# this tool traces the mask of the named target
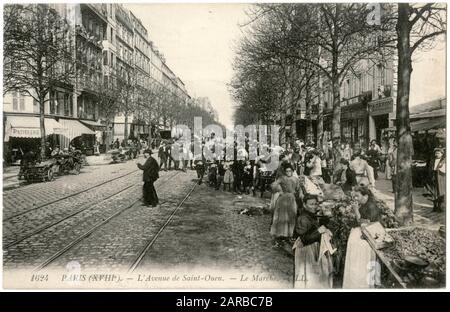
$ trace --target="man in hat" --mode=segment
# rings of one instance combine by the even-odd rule
[[[143,189],[144,205],[156,207],[158,204],[158,197],[156,191],[154,187],[154,183],[159,177],[159,166],[155,158],[151,157],[152,151],[148,149],[144,151],[144,155],[147,159],[144,165],[137,163],[138,168],[144,171],[143,176],[144,186],[143,184]]]

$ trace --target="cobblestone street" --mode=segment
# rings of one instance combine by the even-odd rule
[[[38,269],[42,272],[64,271],[75,264],[83,271],[123,272],[129,269],[140,254],[144,255],[136,268],[136,274],[145,274],[159,270],[190,273],[200,270],[204,272],[233,272],[235,277],[217,286],[224,287],[231,285],[242,287],[290,287],[293,268],[292,258],[282,251],[273,249],[269,233],[270,215],[250,216],[238,213],[244,208],[265,206],[269,200],[249,195],[239,195],[196,184],[196,171],[160,171],[160,178],[155,184],[161,204],[156,208],[142,206],[142,171],[136,169],[136,162],[143,162],[141,158],[126,163],[102,166],[85,166],[80,175],[62,176],[51,182],[26,185],[5,191],[3,198],[3,258],[5,272],[9,272]],[[239,285],[235,281],[241,278],[237,274],[255,274],[255,278],[261,276],[271,283]],[[142,253],[150,241],[151,246]],[[167,222],[172,213],[174,218]],[[179,205],[186,196],[186,201]]]

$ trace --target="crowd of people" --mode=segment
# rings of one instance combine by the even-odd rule
[[[384,153],[376,141],[372,141],[366,150],[348,143],[328,142],[327,148],[318,149],[313,142],[306,144],[300,140],[296,141],[292,148],[272,148],[267,155],[249,159],[247,149],[236,149],[234,160],[230,161],[225,158],[223,153],[216,153],[212,144],[208,145],[206,140],[202,140],[203,149],[211,149],[214,155],[221,155],[211,160],[207,160],[202,153],[202,158],[193,158],[194,149],[180,147],[180,152],[187,159],[174,159],[172,155],[174,146],[170,141],[162,142],[158,151],[160,169],[165,170],[177,169],[185,171],[188,169],[197,170],[198,183],[202,185],[204,178],[210,187],[238,194],[250,194],[263,196],[267,189],[271,191],[270,207],[272,212],[272,222],[269,230],[273,240],[273,247],[288,250],[294,249],[295,259],[295,288],[332,288],[336,269],[333,254],[336,250],[331,243],[332,231],[327,228],[328,216],[318,214],[323,197],[323,185],[331,185],[341,189],[343,194],[352,198],[352,209],[359,225],[381,220],[381,212],[377,206],[374,194],[378,172],[384,171],[391,180],[395,192],[397,169],[397,145],[392,139],[389,149]],[[355,226],[349,235],[346,255],[340,261],[346,265],[342,270],[340,283],[343,288],[358,288],[375,287],[379,281],[379,275],[367,280],[370,269],[366,263],[377,263],[376,254],[362,237],[360,226]],[[434,167],[439,190],[444,193],[445,171],[444,149],[437,149]],[[267,164],[272,157],[278,157],[279,165],[276,170],[268,170]]]

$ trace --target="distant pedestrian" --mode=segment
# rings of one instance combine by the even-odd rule
[[[243,187],[246,194],[249,194],[253,184],[253,169],[251,164],[250,161],[246,161],[246,162],[243,173]]]
[[[397,145],[395,141],[393,141],[392,144],[392,148],[390,148],[390,150],[388,154],[388,164],[390,168],[389,172],[390,172],[391,179],[392,183],[392,193],[396,193],[397,173]]]
[[[225,164],[224,167],[225,170],[223,184],[224,182],[224,192],[227,188],[228,185],[228,191],[231,191],[231,185],[233,185],[234,181],[234,176],[229,164]]]
[[[354,155],[354,159],[350,163],[351,169],[355,171],[358,186],[367,186],[371,188],[375,188],[375,181],[373,173],[373,169],[367,162],[364,158],[362,154],[361,150],[355,150]]]
[[[344,159],[348,160],[346,161],[350,161],[352,160],[353,152],[353,151],[349,143],[347,143],[346,142],[345,147],[343,151],[343,155],[342,155]]]
[[[244,166],[243,161],[241,160],[237,160],[236,162],[235,160],[231,166],[231,169],[233,173],[234,182],[233,187],[233,192],[240,194],[242,193],[241,186],[243,176]]]
[[[164,165],[164,171],[167,171],[167,156],[166,154],[165,147],[164,143],[161,143],[161,144],[158,151],[158,157],[160,161],[160,170]]]
[[[340,168],[341,168],[336,177],[338,179],[334,182],[341,186],[344,193],[350,195],[353,188],[353,187],[357,186],[356,175],[354,171],[350,168],[350,164],[348,160],[341,158],[340,163],[341,164]]]
[[[205,163],[204,159],[200,160],[196,160],[195,163],[195,168],[197,173],[198,183],[200,186],[202,183],[202,182],[205,172]]]
[[[144,204],[148,206],[150,205],[156,207],[159,201],[158,196],[154,187],[154,183],[159,177],[159,166],[155,158],[151,157],[152,151],[148,149],[144,151],[144,155],[147,159],[144,165],[137,163],[138,168],[144,171],[143,175],[143,179],[144,183],[143,190]]]
[[[224,180],[225,170],[224,165],[221,161],[217,161],[217,177],[216,186],[216,190],[219,190],[220,186],[223,182]]]

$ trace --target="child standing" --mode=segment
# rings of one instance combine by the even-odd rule
[[[225,170],[223,182],[224,184],[224,192],[226,189],[228,185],[228,191],[231,191],[231,186],[234,182],[234,178],[229,164],[225,164],[224,167]]]
[[[253,170],[250,161],[246,161],[243,174],[243,184],[244,190],[248,195],[250,192],[250,188],[252,187],[253,177]]]

